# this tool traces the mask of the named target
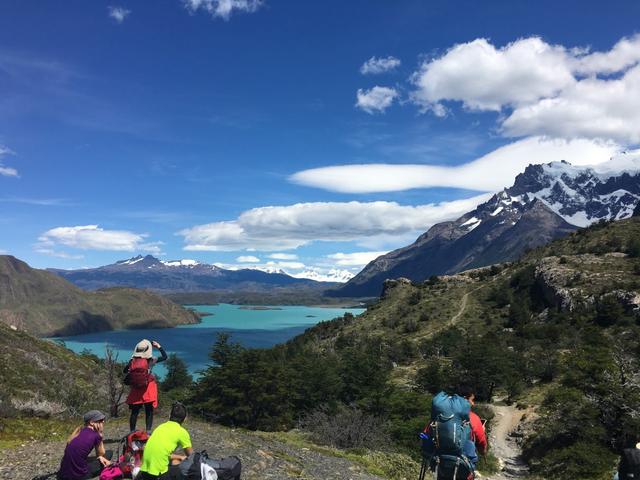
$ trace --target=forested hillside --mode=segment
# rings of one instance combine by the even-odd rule
[[[266,350],[246,350],[221,337],[210,354],[219,367],[210,367],[197,384],[190,403],[224,423],[256,429],[281,430],[300,425],[315,433],[317,440],[344,446],[388,446],[417,455],[416,434],[428,416],[431,394],[464,383],[475,385],[481,402],[500,400],[530,408],[522,446],[533,473],[545,478],[572,479],[609,479],[620,448],[637,441],[640,427],[640,315],[640,218],[610,223],[599,223],[525,255],[520,261],[431,279],[418,284],[402,279],[387,282],[381,299],[357,319],[350,315],[318,325],[285,345]]]

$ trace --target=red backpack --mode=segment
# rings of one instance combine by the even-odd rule
[[[152,381],[153,377],[150,372],[149,367],[149,363],[147,359],[135,357],[132,360],[129,367],[129,371],[126,378],[126,384],[134,388],[146,389],[150,381]]]
[[[124,437],[121,442],[122,454],[119,458],[119,466],[125,478],[131,478],[134,469],[141,467],[145,445],[150,436],[144,431],[135,431]]]

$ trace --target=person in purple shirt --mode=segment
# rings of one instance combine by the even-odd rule
[[[88,412],[83,416],[84,426],[76,428],[68,440],[57,476],[58,480],[86,480],[99,475],[102,469],[110,463],[113,451],[105,451],[102,434],[104,427],[105,415],[99,411],[93,410]],[[89,455],[94,448],[97,457],[89,459]]]

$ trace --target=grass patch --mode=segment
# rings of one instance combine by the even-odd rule
[[[496,473],[500,471],[499,460],[489,451],[485,456],[479,456],[479,458],[477,466],[477,470],[481,472],[484,475],[491,475]]]
[[[70,434],[79,424],[77,420],[65,419],[21,418],[0,418],[0,449],[13,448],[17,447],[28,442],[36,441],[65,440]]]
[[[400,453],[373,451],[364,449],[342,450],[331,447],[318,445],[311,442],[303,432],[297,431],[287,432],[251,432],[257,436],[282,442],[300,449],[307,448],[322,454],[339,458],[344,458],[360,465],[370,474],[396,480],[417,478],[419,473],[420,465],[408,456]]]

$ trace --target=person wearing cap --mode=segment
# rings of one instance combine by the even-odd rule
[[[57,476],[57,480],[84,480],[98,476],[105,466],[109,465],[113,452],[105,450],[103,442],[103,434],[105,415],[97,410],[91,410],[83,415],[84,425],[75,429],[68,440]],[[94,448],[96,457],[89,459],[89,455]]]
[[[146,369],[148,377],[148,382],[145,387],[138,387],[132,386],[126,401],[131,411],[129,422],[131,432],[135,431],[138,415],[144,405],[145,411],[146,431],[150,434],[152,429],[154,409],[158,407],[158,387],[155,377],[151,372],[154,365],[167,359],[167,355],[161,345],[156,341],[150,341],[144,338],[136,345],[131,359],[125,367],[123,372],[126,374],[142,366]],[[156,358],[153,357],[153,348],[157,348],[162,356]]]

